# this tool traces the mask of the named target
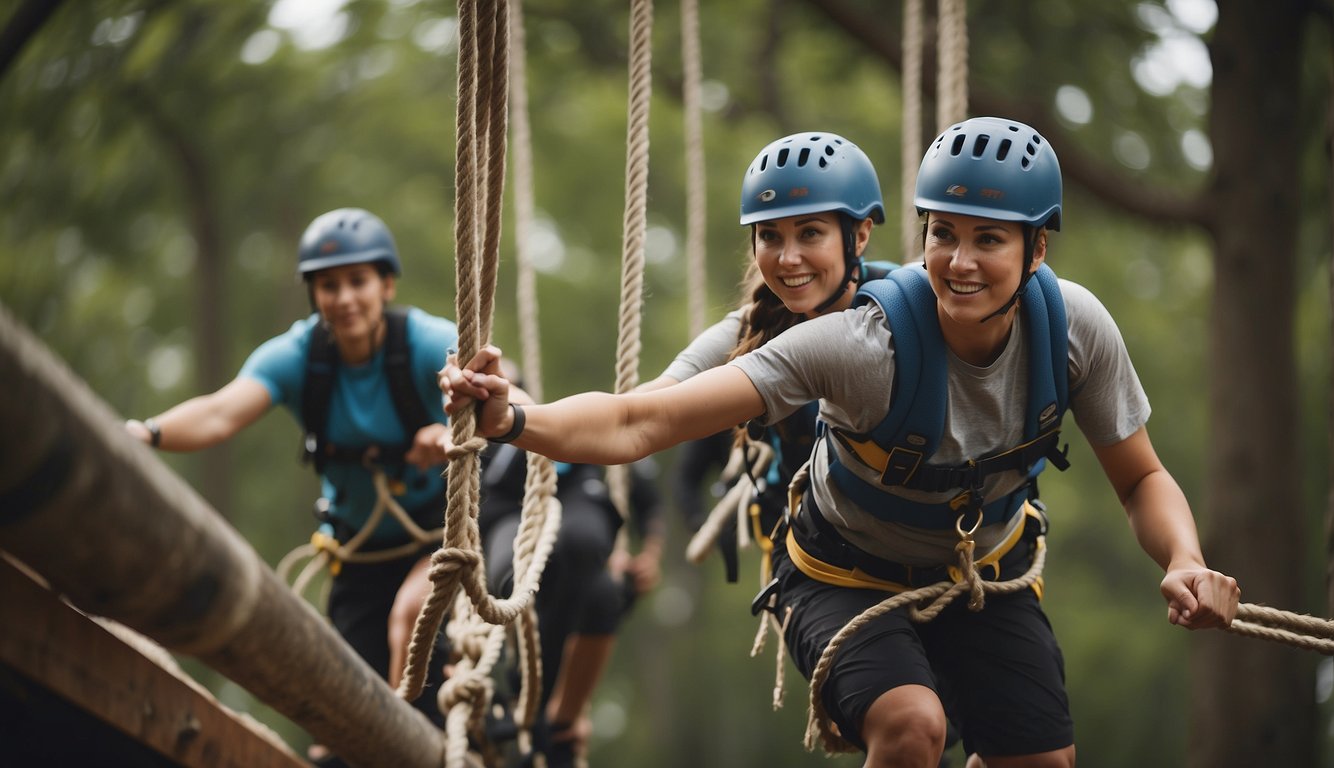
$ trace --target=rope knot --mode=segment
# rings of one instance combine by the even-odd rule
[[[479,453],[486,448],[488,441],[484,438],[475,435],[461,444],[452,445],[446,452],[447,458],[451,461],[473,454]]]
[[[466,672],[459,673],[445,681],[440,691],[438,699],[444,709],[448,709],[461,704],[468,704],[474,707],[484,702],[488,692],[487,679],[470,670]]]
[[[975,542],[969,535],[956,544],[955,549],[959,556],[959,565],[962,576],[962,583],[967,587],[970,594],[969,609],[975,612],[981,610],[985,603],[985,597],[982,579],[978,573],[974,559]]]
[[[431,556],[431,565],[429,576],[433,583],[438,584],[461,572],[473,570],[480,562],[481,556],[477,551],[454,547],[442,547],[434,552]]]

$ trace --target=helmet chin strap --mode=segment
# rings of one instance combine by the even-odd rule
[[[993,318],[1006,314],[1015,304],[1019,299],[1033,274],[1031,267],[1034,256],[1036,241],[1036,229],[1029,225],[1024,225],[1023,231],[1024,249],[1023,274],[1016,290],[1003,306],[994,312],[983,318],[979,322],[984,323]]]
[[[849,285],[860,281],[860,259],[856,252],[854,224],[850,216],[840,213],[839,217],[843,242],[845,272],[842,280],[829,297],[810,313],[817,315],[821,314],[834,305],[843,295]]]

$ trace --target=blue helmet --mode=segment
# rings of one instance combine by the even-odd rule
[[[368,211],[357,208],[342,208],[325,213],[313,220],[301,237],[298,255],[297,271],[304,278],[316,271],[351,264],[372,263],[382,265],[382,269],[396,276],[401,274],[401,267],[392,235],[382,220]]]
[[[878,224],[885,220],[881,190],[874,167],[864,152],[848,140],[829,132],[804,132],[778,139],[764,148],[751,163],[743,180],[740,203],[740,224],[744,225],[806,213],[838,211],[857,221],[870,217]]]
[[[914,203],[919,213],[937,211],[1023,223],[1034,227],[1060,230],[1062,204],[1062,178],[1056,154],[1048,142],[1030,126],[1012,120],[990,117],[976,117],[956,124],[943,132],[925,153],[917,177]]]

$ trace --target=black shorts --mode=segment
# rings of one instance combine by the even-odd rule
[[[959,597],[929,623],[914,623],[902,609],[881,616],[842,642],[822,691],[823,705],[845,739],[865,750],[860,731],[864,717],[875,700],[893,688],[912,683],[936,691],[952,723],[959,729],[967,753],[998,756],[1031,754],[1060,749],[1073,744],[1074,733],[1064,681],[1063,656],[1035,592],[1029,588],[1010,595],[988,594],[981,612],[968,611],[966,595]],[[779,606],[794,608],[785,637],[796,666],[808,680],[828,642],[842,627],[865,610],[893,596],[883,591],[835,586],[814,580],[796,569],[781,542],[774,549],[775,576],[780,580]],[[1001,573],[1004,580],[1018,577],[1027,569],[1024,563],[1015,572]]]

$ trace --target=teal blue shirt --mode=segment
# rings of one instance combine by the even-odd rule
[[[395,410],[384,366],[384,345],[365,364],[338,365],[326,428],[329,441],[339,445],[407,444],[413,437],[406,434]],[[313,326],[320,321],[317,314],[295,322],[287,332],[262,344],[249,357],[238,375],[258,380],[267,390],[274,405],[282,405],[302,427],[302,399],[307,357]],[[456,324],[412,307],[408,312],[407,334],[413,383],[429,414],[441,423],[447,422],[435,374],[444,366],[448,348],[457,347],[458,334]],[[321,475],[322,491],[336,519],[359,531],[377,502],[371,473],[363,466],[329,461]],[[439,510],[442,521],[445,491],[442,464],[423,471],[411,466],[390,469],[391,479],[402,479],[404,492],[394,498],[410,513],[429,505]],[[380,547],[408,541],[407,533],[393,517],[387,514],[369,541]]]

